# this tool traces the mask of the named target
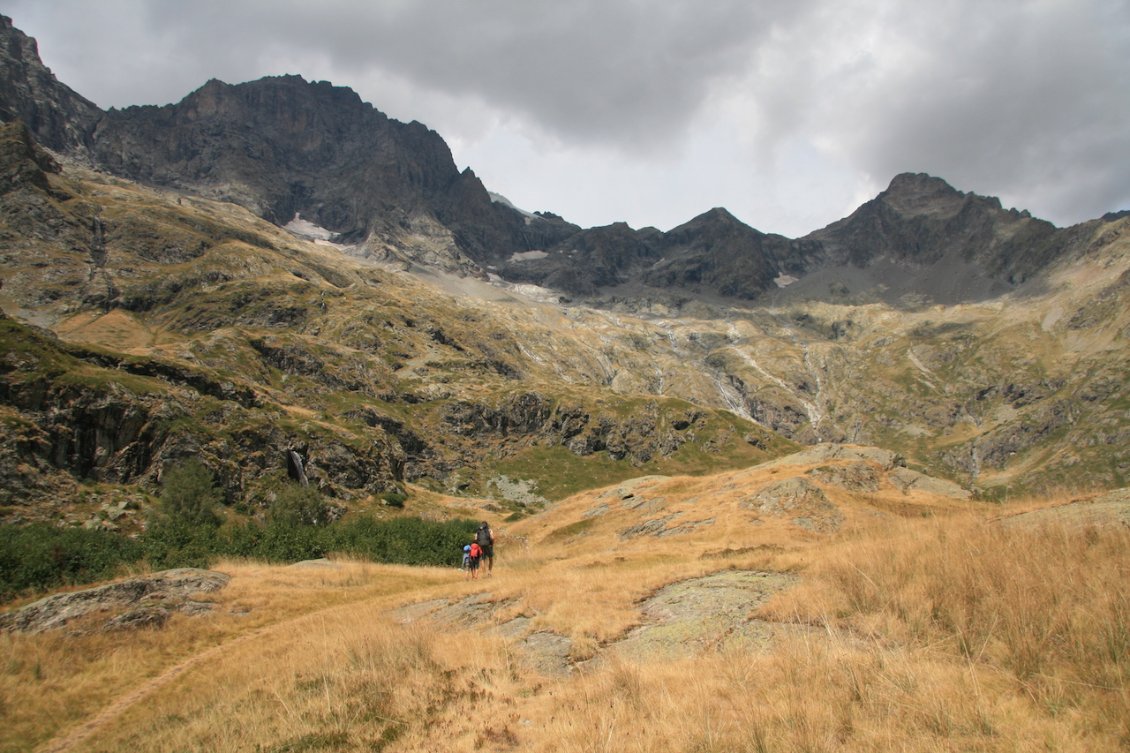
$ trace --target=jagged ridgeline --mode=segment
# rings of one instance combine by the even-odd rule
[[[3,18],[0,156],[0,221],[4,355],[0,367],[4,518],[89,520],[145,507],[166,468],[199,457],[214,474],[231,509],[252,515],[279,485],[302,478],[343,507],[363,507],[406,488],[492,497],[499,513],[524,513],[580,489],[644,474],[697,473],[751,465],[821,440],[881,445],[919,468],[989,496],[1052,487],[1112,487],[1126,484],[1130,422],[1127,416],[1128,218],[1115,214],[1064,230],[926,175],[903,175],[849,217],[797,240],[759,232],[716,208],[668,232],[622,225],[583,230],[550,213],[524,213],[492,198],[470,170],[458,172],[441,137],[418,123],[398,124],[344,88],[287,76],[234,85],[211,81],[175,105],[102,111],[50,75],[29,39]]]

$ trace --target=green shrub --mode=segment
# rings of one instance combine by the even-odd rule
[[[308,525],[293,525],[276,522],[271,522],[264,529],[255,557],[270,562],[285,563],[324,557],[326,553],[326,537],[322,528]]]
[[[141,539],[146,558],[155,570],[182,567],[208,568],[215,557],[222,552],[219,545],[221,540],[216,526],[208,524],[203,525],[191,523],[187,520],[163,517],[158,517],[153,520]]]
[[[215,486],[213,474],[198,459],[189,459],[168,469],[163,475],[159,504],[150,517],[148,526],[141,540],[146,557],[154,570],[178,567],[208,567],[219,551],[220,538],[217,532],[221,519],[216,509],[222,498],[220,492]]]
[[[469,542],[478,525],[475,521],[462,519],[440,522],[408,517],[379,521],[369,517],[359,517],[342,521],[330,527],[327,550],[365,558],[378,562],[414,565],[458,566],[462,559],[462,547]]]
[[[320,493],[315,488],[289,483],[277,492],[276,499],[270,506],[268,516],[269,523],[285,526],[323,526],[330,522],[331,509]]]
[[[112,577],[123,565],[137,562],[142,557],[142,548],[138,542],[115,532],[74,528],[59,528],[43,523],[35,523],[27,526],[0,526],[0,599],[5,601],[21,594],[66,585],[85,583]]]
[[[193,526],[218,526],[221,520],[215,509],[222,500],[221,492],[215,486],[213,474],[198,459],[190,459],[168,469],[163,475],[158,514],[167,519],[184,522]]]
[[[381,498],[387,506],[393,507],[399,509],[403,508],[407,499],[407,494],[395,491],[390,491],[383,494]]]

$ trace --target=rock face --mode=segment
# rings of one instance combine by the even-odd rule
[[[454,232],[468,250],[484,253],[488,242],[503,254],[518,250],[518,240],[507,235],[522,223],[514,210],[493,203],[473,173],[458,171],[442,138],[418,122],[405,124],[391,119],[361,100],[352,90],[322,82],[308,82],[298,76],[280,76],[232,86],[214,79],[176,104],[159,107],[131,107],[106,113],[92,133],[92,157],[107,170],[146,183],[193,190],[242,203],[276,224],[285,224],[298,215],[347,238],[362,239],[371,231],[391,231],[422,213],[434,217]],[[471,227],[479,222],[492,230],[487,232]]]
[[[57,80],[40,59],[36,41],[14,27],[11,18],[0,15],[0,120],[7,122],[19,120],[26,124],[40,144],[59,151],[80,149],[84,146],[89,130],[102,114],[98,107]]]
[[[42,500],[85,480],[122,484],[155,483],[164,468],[189,457],[199,458],[215,476],[228,502],[252,495],[260,478],[286,472],[289,448],[301,457],[308,482],[329,496],[342,499],[378,494],[398,487],[403,479],[405,454],[396,440],[377,427],[359,437],[313,425],[302,427],[280,425],[274,413],[258,405],[249,393],[232,385],[217,384],[203,374],[186,368],[147,360],[127,361],[69,346],[0,314],[0,341],[6,349],[0,360],[0,400],[9,429],[0,440],[0,458],[9,460],[0,476],[0,505],[11,515],[28,520]],[[202,403],[215,405],[201,414],[197,412]]]
[[[849,268],[871,271],[870,275],[846,283],[858,290],[839,290],[840,295],[856,292],[866,284],[887,288],[881,297],[889,301],[908,294],[917,294],[939,303],[952,303],[991,297],[1012,289],[1037,274],[1069,248],[1074,234],[1014,209],[1004,210],[998,199],[957,191],[940,178],[909,173],[896,176],[887,189],[846,218],[804,237],[818,253],[804,265],[802,275],[823,269]]]

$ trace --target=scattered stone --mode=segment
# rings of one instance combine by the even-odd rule
[[[439,599],[406,606],[394,611],[393,617],[402,624],[409,624],[423,619],[455,627],[470,627],[486,622],[498,612],[512,604],[512,600],[493,601],[492,594],[484,592],[470,595],[454,602],[444,599]]]
[[[597,506],[583,513],[582,518],[587,519],[601,516],[607,513],[610,509],[609,505],[605,503],[602,503]]]
[[[863,461],[859,461],[841,465],[828,465],[815,468],[809,471],[808,475],[814,479],[823,483],[840,487],[849,491],[862,492],[874,492],[879,490],[881,483],[880,475],[875,466]]]
[[[570,659],[573,642],[567,637],[548,631],[538,631],[528,635],[518,644],[527,663],[542,674],[550,676],[561,676],[566,675],[573,671],[573,665]]]
[[[625,500],[634,496],[641,488],[668,480],[669,477],[660,475],[647,475],[626,480],[602,493],[599,499],[604,499],[610,497],[615,497],[621,500]]]
[[[489,480],[489,486],[493,487],[501,497],[509,501],[526,506],[543,507],[548,504],[548,499],[536,493],[537,481],[526,479],[511,479],[503,474]]]
[[[621,508],[623,509],[640,511],[645,512],[653,512],[663,508],[666,502],[665,498],[661,497],[657,497],[651,498],[643,496],[638,497],[634,495],[630,495],[621,501]]]
[[[812,463],[824,463],[836,460],[870,461],[887,470],[905,466],[905,459],[898,453],[876,447],[858,446],[835,443],[822,443],[765,464],[759,467],[773,467],[787,465],[800,465]]]
[[[338,569],[340,565],[326,558],[318,558],[320,559],[306,560],[297,562],[290,565],[289,567],[296,568],[315,568]]]
[[[659,535],[667,528],[667,523],[677,517],[677,513],[660,518],[648,520],[623,530],[619,534],[621,539],[628,539],[640,536],[649,535]]]
[[[702,520],[687,522],[675,527],[665,529],[655,534],[660,537],[690,533],[701,527],[712,525],[715,521],[715,517]]]

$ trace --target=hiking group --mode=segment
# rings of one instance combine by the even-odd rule
[[[493,551],[494,537],[491,529],[486,521],[482,521],[472,538],[471,543],[464,546],[463,567],[468,573],[469,578],[476,580],[482,560],[486,560],[487,577],[492,574],[493,566]]]

